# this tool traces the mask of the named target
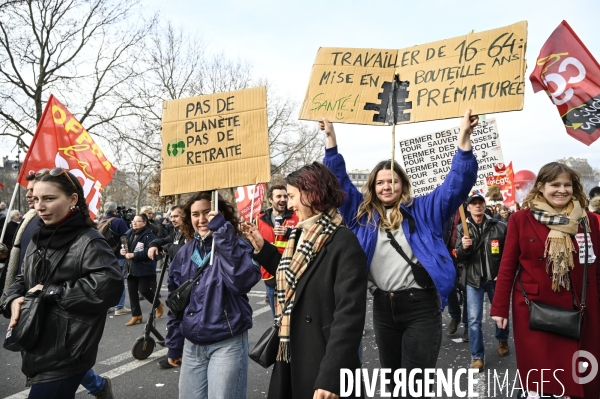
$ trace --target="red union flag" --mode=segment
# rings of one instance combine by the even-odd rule
[[[558,109],[568,134],[579,141],[589,146],[600,137],[600,66],[565,20],[554,31],[541,49],[535,68],[529,78],[535,93],[544,89]]]
[[[509,208],[515,206],[516,200],[514,184],[514,172],[511,161],[508,165],[500,164],[496,164],[494,167],[498,175],[488,176],[486,179],[487,186],[499,186],[501,192],[503,196],[503,204]]]
[[[259,214],[261,209],[266,186],[265,182],[260,184],[247,186],[238,187],[235,193],[237,207],[244,220],[251,220],[254,216]],[[252,208],[252,201],[254,197],[254,203]]]
[[[98,212],[101,194],[107,184],[111,182],[116,169],[106,158],[101,150],[87,131],[69,111],[51,94],[47,103],[24,161],[18,179],[20,185],[27,187],[26,175],[33,173],[45,168],[60,167],[66,169],[78,178],[82,185],[91,216],[95,216]]]

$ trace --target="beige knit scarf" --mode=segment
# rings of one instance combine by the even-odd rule
[[[552,269],[552,287],[553,291],[560,292],[560,286],[570,291],[570,284],[568,272],[574,268],[573,253],[575,250],[572,239],[577,233],[580,222],[583,220],[587,227],[587,231],[589,231],[589,223],[586,213],[577,200],[573,200],[559,212],[550,206],[542,197],[538,197],[531,202],[531,212],[535,219],[548,227],[550,231],[546,240],[544,256],[546,259],[546,271],[549,273]]]

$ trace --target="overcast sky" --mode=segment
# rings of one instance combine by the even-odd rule
[[[244,59],[252,63],[255,76],[268,78],[276,87],[278,94],[290,96],[300,105],[303,101],[314,59],[319,47],[389,48],[397,49],[463,35],[473,30],[479,32],[512,24],[522,20],[528,20],[527,77],[530,73],[544,42],[564,18],[596,57],[600,59],[600,39],[598,21],[600,14],[600,0],[586,0],[574,2],[549,0],[545,1],[440,1],[331,1],[239,0],[235,1],[143,0],[148,11],[160,9],[163,16],[189,32],[199,34],[211,50],[223,52],[227,57]],[[513,161],[515,170],[528,169],[536,172],[543,164],[564,157],[586,158],[593,167],[600,168],[600,140],[588,147],[567,135],[556,108],[543,92],[534,94],[527,78],[524,111],[494,114],[500,134],[505,162]],[[349,168],[370,169],[380,160],[391,157],[391,128],[338,124],[337,128],[340,151],[344,154]],[[459,125],[457,119],[402,125],[395,131],[400,139]]]
[[[544,42],[563,19],[567,21],[596,58],[600,58],[600,39],[598,24],[600,0],[583,0],[575,3],[563,1],[438,1],[424,0],[419,2],[399,1],[289,1],[275,0],[206,1],[170,0],[167,7],[164,1],[156,0],[148,3],[160,8],[164,16],[188,30],[198,32],[211,48],[222,50],[228,56],[245,58],[253,64],[255,75],[269,77],[281,94],[289,95],[301,104],[304,98],[312,66],[319,47],[402,48],[462,35],[474,30],[478,32],[509,25],[522,20],[528,20],[527,77],[531,71]],[[505,162],[513,161],[516,170],[529,169],[535,172],[545,163],[564,157],[587,158],[592,166],[600,168],[600,140],[588,147],[567,135],[556,108],[543,92],[534,94],[527,78],[524,111],[495,114],[501,139]],[[379,160],[391,157],[391,128],[349,125],[336,125],[340,150],[345,156],[349,168],[371,169]],[[397,135],[407,137],[439,130],[458,125],[457,119],[397,126]]]

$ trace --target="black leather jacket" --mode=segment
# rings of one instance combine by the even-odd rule
[[[497,276],[505,241],[507,225],[484,214],[484,219],[480,237],[471,218],[467,218],[467,223],[470,237],[474,243],[468,249],[464,249],[462,245],[462,238],[464,235],[462,224],[458,224],[457,228],[456,247],[457,260],[465,265],[467,269],[467,285],[477,288],[479,288],[483,274],[483,267],[486,267],[487,280],[494,280]],[[479,248],[484,245],[486,264],[482,266]]]
[[[123,280],[119,265],[115,256],[107,242],[99,231],[89,227],[78,236],[64,256],[60,256],[60,250],[48,250],[47,257],[52,265],[58,265],[50,280],[45,283],[46,292],[47,316],[44,326],[44,334],[32,349],[22,352],[22,371],[27,376],[27,386],[63,379],[86,372],[95,364],[99,343],[102,337],[108,308],[117,305],[124,288]],[[0,303],[0,309],[6,318],[10,317],[10,304],[12,300],[24,295],[34,284],[33,264],[37,247],[33,241],[27,248],[23,266],[23,274],[17,276],[15,283],[3,294]]]

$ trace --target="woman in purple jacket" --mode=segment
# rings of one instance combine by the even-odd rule
[[[169,311],[168,331],[166,339],[169,363],[174,366],[181,366],[179,385],[179,398],[205,398],[242,399],[246,397],[248,358],[248,341],[247,330],[252,327],[252,311],[247,295],[250,290],[261,278],[259,266],[252,261],[252,246],[242,238],[234,206],[219,196],[219,213],[211,210],[211,191],[196,193],[185,205],[184,229],[189,230],[194,239],[186,243],[177,253],[169,267],[169,293],[173,291],[186,281],[193,277],[199,267],[204,269],[194,283],[189,304],[180,320]],[[212,266],[210,260],[213,240],[215,241]]]

